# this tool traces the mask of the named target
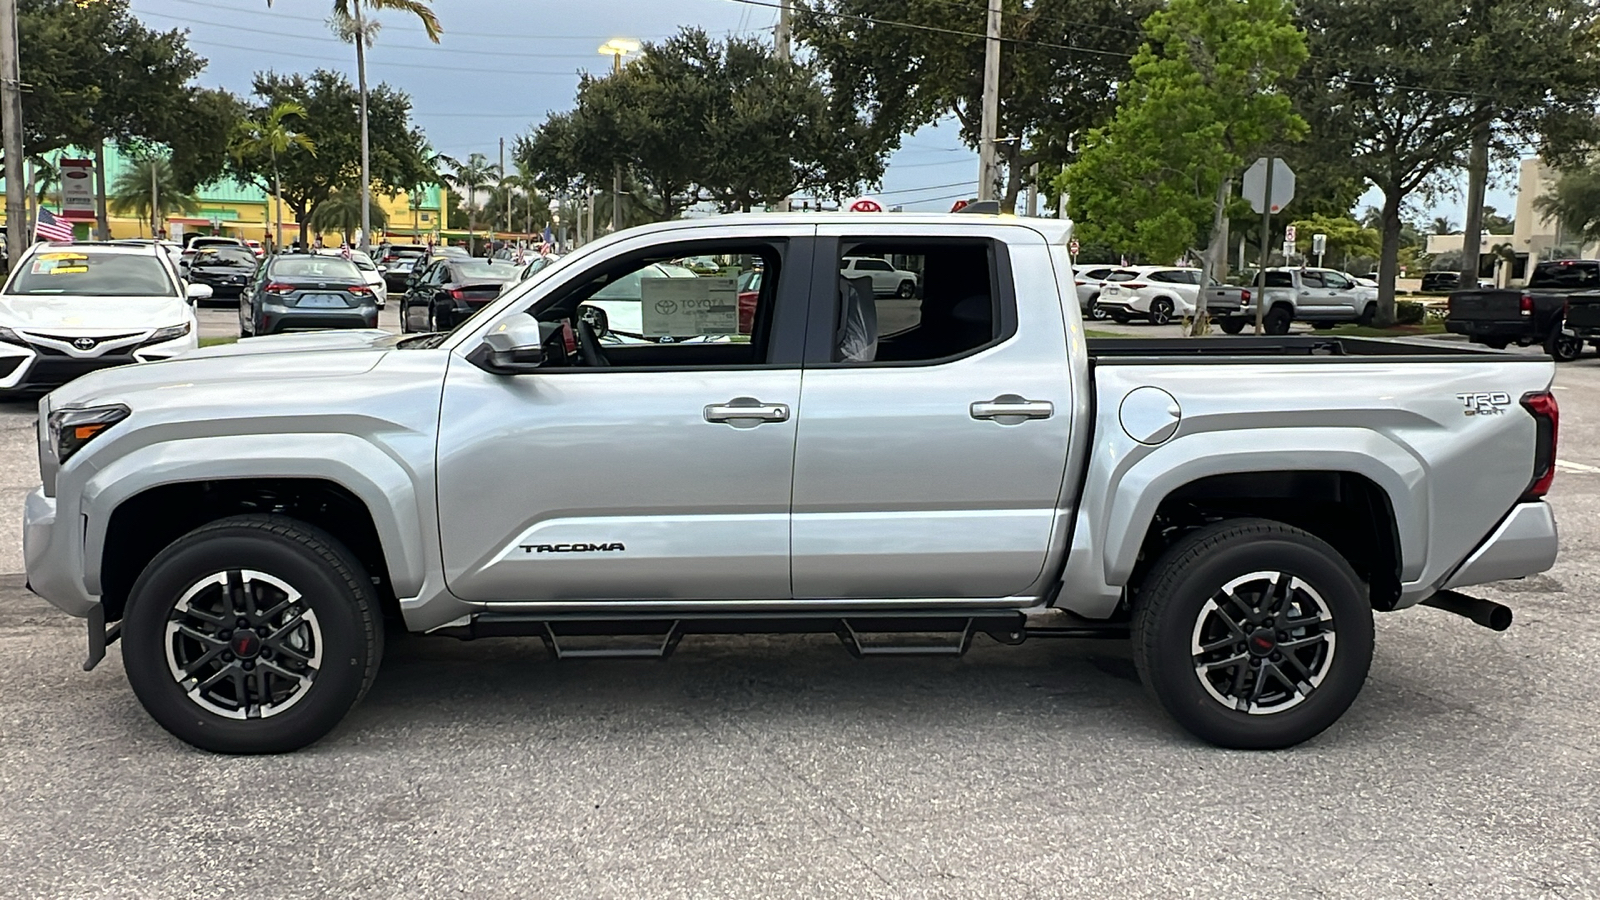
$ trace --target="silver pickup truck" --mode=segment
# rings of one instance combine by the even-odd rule
[[[1456,589],[1545,571],[1557,555],[1556,522],[1543,498],[1553,477],[1557,419],[1550,360],[1440,344],[1288,337],[1086,341],[1060,223],[1005,217],[848,215],[702,218],[622,231],[559,260],[448,333],[402,337],[374,331],[273,336],[81,378],[40,402],[41,486],[25,500],[25,552],[30,588],[89,625],[89,667],[118,639],[131,688],[158,723],[196,747],[235,753],[292,751],[328,733],[370,687],[379,666],[386,625],[457,638],[539,636],[556,656],[667,656],[685,634],[831,632],[856,656],[964,652],[978,635],[1006,644],[1047,637],[1127,639],[1148,690],[1183,727],[1218,746],[1265,749],[1297,744],[1331,725],[1358,696],[1373,654],[1373,613],[1431,604],[1503,630],[1511,611]],[[840,276],[843,258],[879,258],[921,277],[914,297],[880,297],[869,281]],[[616,283],[639,303],[639,334],[617,341],[589,298]],[[717,257],[722,276],[651,277],[664,259]]]

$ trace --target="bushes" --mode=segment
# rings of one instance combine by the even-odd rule
[[[1425,307],[1417,301],[1396,300],[1396,324],[1403,325],[1413,325],[1422,324],[1425,319]]]

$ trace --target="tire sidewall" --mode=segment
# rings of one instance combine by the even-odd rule
[[[1164,325],[1171,321],[1175,310],[1173,303],[1165,298],[1158,298],[1152,302],[1149,317],[1153,324]]]
[[[333,728],[363,694],[372,653],[381,652],[369,633],[382,634],[362,608],[367,599],[331,567],[295,541],[258,527],[238,526],[197,533],[179,540],[156,557],[135,583],[123,621],[123,664],[132,688],[151,716],[174,735],[199,748],[226,753],[269,753],[289,751],[311,743]],[[323,662],[305,698],[276,716],[255,720],[233,720],[205,709],[190,700],[171,674],[165,652],[165,623],[182,594],[205,577],[229,569],[254,569],[281,579],[302,594],[301,602],[316,613],[321,633]]]
[[[1281,309],[1274,309],[1268,311],[1264,317],[1263,324],[1263,329],[1267,334],[1278,335],[1287,334],[1293,317]]]
[[[1346,562],[1312,537],[1281,533],[1258,535],[1220,547],[1188,565],[1171,581],[1162,608],[1153,618],[1135,617],[1143,627],[1134,637],[1147,650],[1142,670],[1151,691],[1174,718],[1200,737],[1221,746],[1245,749],[1272,749],[1295,745],[1323,731],[1347,710],[1361,690],[1370,667],[1374,637],[1371,607],[1361,584]],[[1206,692],[1194,670],[1192,650],[1193,629],[1202,608],[1229,580],[1261,570],[1285,572],[1308,583],[1320,594],[1333,616],[1336,640],[1333,662],[1321,685],[1296,707],[1268,715],[1252,715],[1227,708]]]

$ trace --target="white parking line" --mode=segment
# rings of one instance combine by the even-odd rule
[[[1566,472],[1576,474],[1595,474],[1600,473],[1600,467],[1583,464],[1557,459],[1556,463],[1556,467],[1558,471]]]

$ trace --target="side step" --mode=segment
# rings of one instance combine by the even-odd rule
[[[1003,644],[1020,644],[1029,637],[1096,638],[1126,638],[1128,631],[1125,623],[1091,621],[1058,615],[1029,628],[1029,618],[1017,609],[978,610],[958,615],[929,615],[917,613],[873,613],[856,616],[788,612],[731,617],[706,614],[659,619],[581,615],[569,616],[491,612],[479,613],[466,624],[443,627],[430,632],[466,640],[490,637],[539,637],[555,659],[667,659],[685,634],[835,634],[849,653],[858,658],[892,656],[961,656],[971,647],[974,636],[984,634]]]

